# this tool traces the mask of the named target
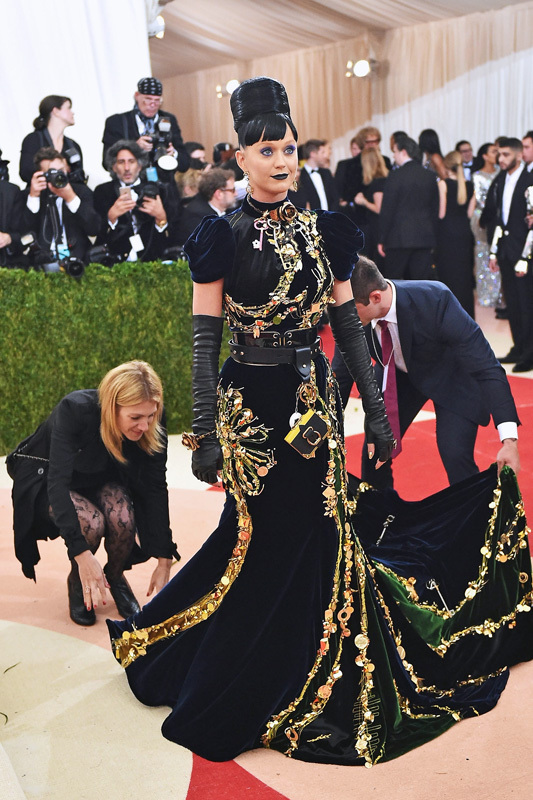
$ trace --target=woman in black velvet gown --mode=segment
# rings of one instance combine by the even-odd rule
[[[531,575],[523,513],[513,475],[505,469],[498,484],[494,468],[420,503],[405,503],[392,491],[384,495],[356,481],[348,488],[338,390],[328,362],[317,346],[315,326],[327,304],[334,334],[362,395],[369,439],[379,461],[389,457],[392,439],[347,281],[362,243],[358,230],[341,214],[300,210],[284,201],[297,167],[296,133],[283,86],[268,77],[243,82],[230,101],[240,144],[237,160],[249,178],[250,193],[241,208],[227,218],[206,217],[186,245],[194,284],[193,353],[194,432],[186,437],[193,451],[193,471],[201,479],[214,484],[220,469],[227,497],[218,528],[182,570],[141,612],[125,622],[109,622],[113,649],[137,698],[148,705],[169,705],[172,709],[161,730],[166,737],[211,760],[226,760],[261,744],[302,760],[344,764],[370,764],[395,757],[441,733],[462,717],[490,710],[507,681],[506,665],[531,656],[531,613]],[[223,309],[232,332],[231,355],[217,376]],[[301,442],[292,435],[300,414]]]

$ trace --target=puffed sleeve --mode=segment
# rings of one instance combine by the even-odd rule
[[[195,230],[184,245],[184,249],[188,259],[192,280],[197,283],[210,283],[225,277],[229,272],[233,264],[235,253],[235,242],[231,228],[227,220],[223,217],[206,217]]]
[[[339,212],[319,211],[317,212],[317,226],[323,240],[326,253],[330,261],[332,271],[336,279],[343,281],[349,280],[354,267],[358,260],[358,252],[364,246],[364,235],[356,225],[345,215]]]

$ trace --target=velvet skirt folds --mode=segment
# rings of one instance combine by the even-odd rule
[[[127,621],[108,622],[115,656],[124,667],[132,691],[143,704],[172,708],[162,727],[163,735],[209,760],[228,760],[249,749],[262,745],[306,761],[360,765],[390,759],[435,737],[463,717],[484,713],[494,706],[507,681],[509,665],[533,657],[533,627],[531,569],[524,513],[514,475],[505,468],[498,482],[495,467],[419,502],[403,502],[394,491],[378,492],[356,480],[346,481],[341,424],[342,412],[327,360],[321,355],[315,360],[317,397],[310,402],[328,423],[328,437],[310,460],[304,459],[285,440],[301,380],[291,366],[261,367],[225,362],[221,375],[217,429],[224,453],[224,476],[227,498],[218,526],[198,552],[142,611]]]

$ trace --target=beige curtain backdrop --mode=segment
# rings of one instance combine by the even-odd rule
[[[301,50],[165,79],[165,106],[177,114],[185,139],[201,140],[209,149],[218,141],[234,141],[228,97],[217,100],[214,87],[232,78],[242,80],[253,75],[267,74],[277,78],[286,85],[301,141],[311,137],[329,138],[333,145],[333,162],[347,156],[349,139],[360,126],[372,120],[382,130],[384,137],[383,151],[388,152],[388,137],[393,130],[406,129],[415,139],[423,127],[434,127],[440,133],[443,149],[450,150],[458,138],[471,138],[475,147],[501,134],[520,136],[533,125],[533,94],[530,87],[533,70],[533,1],[497,10],[392,30],[383,35],[369,34],[330,45]],[[381,74],[364,80],[344,77],[346,61],[373,55],[382,63]]]

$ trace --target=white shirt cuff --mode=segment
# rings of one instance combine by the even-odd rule
[[[30,212],[35,214],[39,212],[40,208],[40,197],[35,197],[28,194],[26,205]]]
[[[168,221],[166,224],[161,227],[159,225],[155,224],[155,226],[156,230],[160,233],[165,231],[166,230],[168,226]]]
[[[499,435],[501,441],[508,438],[518,439],[518,425],[514,422],[503,422],[498,425],[497,428]]]
[[[108,218],[108,224],[111,230],[114,230],[116,227],[118,223],[118,219],[113,222],[111,222]]]
[[[70,201],[66,203],[66,204],[68,208],[71,213],[76,213],[78,210],[81,204],[81,199],[76,195],[77,196]]]

